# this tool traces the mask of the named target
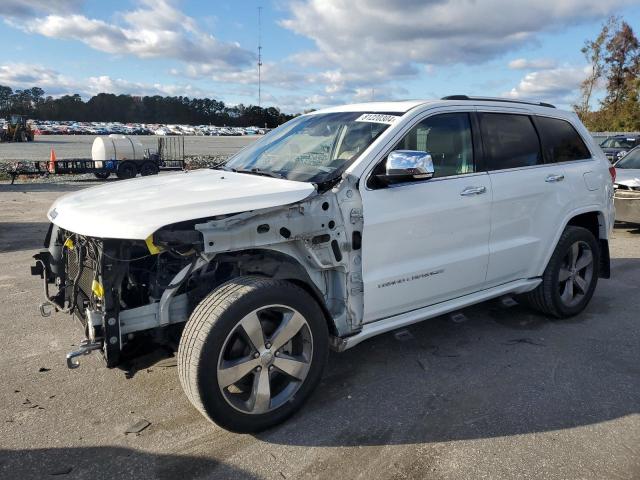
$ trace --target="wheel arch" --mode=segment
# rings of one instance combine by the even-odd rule
[[[567,214],[560,228],[556,233],[553,241],[546,255],[542,271],[546,268],[564,230],[569,226],[576,226],[585,228],[593,234],[600,247],[600,272],[599,276],[602,278],[609,278],[610,274],[610,260],[608,240],[608,234],[609,230],[607,222],[607,217],[604,211],[598,206],[587,206],[572,211]]]
[[[322,291],[312,279],[304,265],[292,255],[280,251],[264,248],[257,248],[223,254],[216,256],[216,260],[221,265],[232,266],[234,272],[231,277],[242,275],[258,275],[293,283],[307,292],[315,299],[322,312],[331,335],[338,335],[338,329],[328,306],[325,300],[325,296]]]

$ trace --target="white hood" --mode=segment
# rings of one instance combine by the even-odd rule
[[[178,222],[201,218],[280,206],[301,201],[316,190],[312,184],[262,176],[207,169],[133,179],[86,189],[62,196],[53,204],[47,215],[52,222],[66,230],[84,235],[105,238],[136,239],[143,240],[161,227]]]

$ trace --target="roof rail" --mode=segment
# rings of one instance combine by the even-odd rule
[[[440,98],[442,100],[465,100],[488,101],[512,103],[535,105],[551,108],[556,108],[555,106],[549,103],[543,102],[534,102],[530,101],[509,99],[505,98],[489,97],[472,97],[465,95],[451,95]]]

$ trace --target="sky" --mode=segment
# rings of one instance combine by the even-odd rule
[[[86,99],[99,92],[217,98],[228,104],[258,104],[258,10],[261,6],[262,40],[262,106],[275,106],[287,114],[353,102],[442,97],[453,94],[508,97],[546,101],[567,109],[578,99],[579,85],[590,70],[580,50],[586,39],[594,39],[609,15],[619,15],[640,35],[640,0],[208,0],[0,0],[0,41],[4,48],[0,60],[0,84],[17,89],[39,86],[52,97],[76,92]]]

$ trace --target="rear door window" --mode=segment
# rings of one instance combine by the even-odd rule
[[[564,120],[546,117],[536,117],[536,122],[541,138],[546,161],[551,163],[573,161],[587,159],[591,158],[591,154],[579,134],[570,123]]]
[[[480,121],[486,161],[488,170],[498,170],[531,166],[542,164],[543,160],[538,135],[530,117],[526,115],[495,113],[481,113]]]

